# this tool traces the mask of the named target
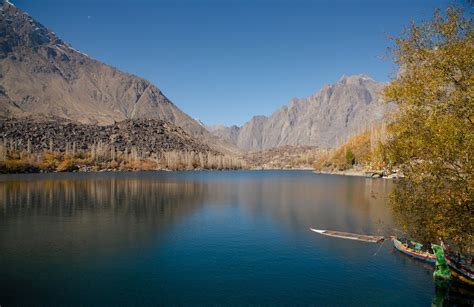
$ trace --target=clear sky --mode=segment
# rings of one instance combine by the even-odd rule
[[[149,80],[159,87],[163,93],[185,112],[207,124],[241,124],[258,114],[268,115],[294,97],[306,97],[317,91],[325,84],[337,81],[342,74],[366,74],[379,81],[388,81],[395,68],[389,59],[383,58],[390,43],[388,35],[398,35],[411,20],[429,19],[436,7],[445,8],[450,2],[429,0],[402,0],[396,1],[374,0],[357,1],[303,0],[284,1],[256,0],[182,0],[168,1],[56,0],[11,0],[11,2],[28,13],[74,47],[101,61]]]

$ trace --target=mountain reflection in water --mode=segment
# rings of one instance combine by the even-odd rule
[[[375,304],[386,302],[390,305],[397,305],[399,296],[412,297],[413,305],[431,303],[434,293],[431,270],[399,255],[389,244],[381,245],[325,237],[310,232],[309,227],[389,236],[394,230],[391,215],[386,205],[386,197],[393,185],[392,181],[322,175],[299,171],[239,171],[225,172],[51,174],[0,176],[0,304],[5,305],[41,303],[48,305],[174,304],[244,304],[309,304],[318,302],[324,305]]]
[[[251,216],[270,216],[279,223],[295,229],[313,226],[323,229],[333,229],[372,234],[385,233],[390,223],[390,215],[384,205],[387,192],[392,183],[382,180],[359,180],[355,182],[349,178],[325,178],[329,183],[322,185],[307,178],[295,178],[286,176],[267,178],[229,178],[218,173],[217,177],[224,180],[209,180],[209,172],[190,177],[164,174],[154,176],[149,173],[125,175],[121,174],[80,174],[76,180],[74,175],[50,176],[46,179],[40,176],[33,175],[26,180],[10,180],[0,182],[0,216],[14,222],[16,226],[4,229],[0,234],[2,245],[10,250],[21,246],[15,242],[18,237],[31,241],[28,246],[47,247],[50,240],[56,245],[62,241],[70,246],[62,252],[74,254],[77,249],[91,248],[108,250],[119,246],[113,242],[128,242],[133,246],[137,240],[144,242],[157,236],[205,205],[240,205]],[[52,219],[61,223],[48,223]]]

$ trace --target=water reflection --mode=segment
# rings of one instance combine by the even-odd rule
[[[137,303],[137,297],[145,304],[233,303],[238,305],[246,302],[265,303],[309,304],[313,303],[347,305],[360,303],[375,304],[381,300],[395,300],[400,295],[414,296],[413,304],[429,303],[432,298],[431,271],[403,258],[393,257],[387,243],[384,251],[374,258],[378,245],[322,237],[309,231],[308,227],[374,234],[392,234],[391,214],[386,205],[386,195],[393,185],[391,181],[318,175],[308,172],[240,172],[130,173],[108,174],[64,174],[0,177],[0,302],[31,304],[39,297],[45,305],[69,305],[73,303],[88,305]],[[104,290],[103,283],[111,286]]]
[[[138,178],[90,178],[81,180],[65,179],[54,179],[27,181],[8,181],[0,182],[0,236],[1,248],[12,253],[17,249],[22,247],[48,250],[54,244],[61,252],[71,254],[87,248],[94,251],[112,252],[116,249],[122,249],[127,243],[131,245],[153,239],[166,229],[204,204],[208,187],[200,182],[187,181],[177,182],[161,180],[142,180]]]
[[[333,229],[366,233],[385,233],[391,226],[390,214],[385,205],[387,192],[391,189],[391,183],[383,180],[374,180],[358,178],[348,178],[329,176],[310,178],[283,178],[271,181],[245,182],[239,185],[239,203],[245,204],[251,214],[269,215],[293,228],[313,226],[323,229]]]
[[[98,246],[104,244],[100,240],[128,239],[132,236],[145,236],[155,235],[206,205],[213,204],[242,206],[249,215],[269,216],[292,228],[299,228],[312,225],[325,229],[334,229],[367,233],[385,233],[390,230],[390,215],[385,205],[387,192],[391,187],[391,183],[383,180],[358,179],[308,175],[299,177],[282,175],[272,178],[264,178],[243,172],[230,174],[218,174],[218,180],[209,180],[208,175],[188,173],[179,177],[163,174],[141,176],[136,174],[128,176],[114,174],[91,176],[80,179],[72,179],[73,175],[43,179],[37,176],[34,180],[0,180],[0,217],[3,226],[0,235],[2,245],[15,243],[9,239],[21,236],[25,238],[33,237],[40,232],[57,233],[57,239],[65,238],[68,233],[78,240],[87,239],[88,245],[96,241]],[[47,223],[48,220],[61,223]],[[45,241],[49,236],[41,236]]]
[[[372,234],[386,234],[391,232],[390,214],[385,205],[387,192],[391,187],[391,183],[383,180],[321,176],[305,173],[296,176],[292,173],[271,173],[240,172],[236,173],[187,173],[173,174],[161,173],[125,174],[49,175],[30,177],[20,181],[10,177],[0,182],[0,247],[4,252],[2,256],[3,260],[18,261],[23,258],[26,264],[33,253],[38,260],[42,257],[59,261],[66,256],[71,259],[87,256],[99,257],[129,250],[159,247],[161,237],[188,217],[208,207],[222,208],[228,214],[236,214],[226,208],[237,207],[256,226],[262,219],[271,219],[273,224],[298,233],[307,232],[309,226]],[[346,253],[352,252],[349,248]]]

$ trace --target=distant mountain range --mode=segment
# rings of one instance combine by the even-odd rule
[[[18,116],[36,114],[47,114],[86,124],[106,125],[129,119],[154,119],[167,121],[179,126],[195,137],[222,151],[231,151],[236,149],[215,139],[202,125],[175,106],[156,86],[144,79],[124,72],[95,60],[74,48],[27,14],[5,0],[0,9],[0,111],[2,116]]]
[[[208,126],[208,130],[222,139],[235,145],[244,150],[257,151],[288,145],[299,146],[316,146],[322,148],[333,148],[341,144],[351,136],[366,130],[374,123],[380,122],[388,111],[394,108],[394,104],[385,104],[380,97],[383,86],[364,74],[354,76],[342,76],[339,81],[334,84],[324,86],[320,91],[305,99],[294,99],[286,106],[281,107],[270,116],[255,116],[241,127],[235,126],[227,127],[222,125]]]

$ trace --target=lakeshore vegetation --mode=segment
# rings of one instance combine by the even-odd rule
[[[400,225],[404,226],[404,231],[418,240],[435,242],[444,241],[454,248],[464,253],[474,253],[474,155],[474,32],[471,18],[467,17],[460,8],[450,7],[444,15],[438,10],[431,21],[411,25],[401,37],[394,38],[395,45],[391,52],[395,62],[400,68],[399,75],[385,89],[385,101],[396,101],[399,109],[388,129],[388,138],[381,145],[383,159],[387,165],[400,167],[405,177],[397,184],[390,198],[390,204]]]
[[[321,151],[319,155],[313,160],[313,166],[316,171],[344,171],[355,167],[359,167],[368,171],[374,171],[381,172],[388,170],[383,160],[382,151],[380,146],[387,138],[387,123],[375,124],[369,129],[361,133],[354,135],[345,142],[335,149]]]
[[[245,167],[245,162],[237,157],[224,155],[213,152],[180,151],[176,150],[153,153],[145,153],[140,148],[133,146],[123,151],[117,150],[114,146],[100,142],[91,144],[87,150],[77,150],[74,142],[67,145],[64,151],[55,150],[52,141],[50,148],[32,153],[30,140],[25,149],[20,150],[15,147],[15,142],[4,140],[3,144],[0,144],[0,173],[61,172],[84,171],[99,171],[103,170],[118,171],[159,170],[208,170],[241,169]]]

